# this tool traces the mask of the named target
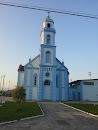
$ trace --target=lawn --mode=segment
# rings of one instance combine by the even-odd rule
[[[98,105],[91,104],[77,103],[64,103],[66,104],[79,109],[93,114],[98,115]]]
[[[37,102],[29,102],[21,103],[19,107],[19,109],[17,112],[16,107],[16,103],[14,102],[7,102],[4,104],[2,105],[4,106],[0,106],[0,122],[10,121],[14,120],[18,120],[22,118],[31,117],[33,116],[42,115],[42,113],[40,108]]]

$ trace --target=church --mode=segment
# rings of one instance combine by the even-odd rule
[[[33,60],[29,59],[29,62],[25,65],[20,65],[18,69],[18,77],[17,86],[23,86],[26,91],[26,100],[36,100],[40,101],[44,100],[59,101],[68,101],[69,93],[69,73],[67,68],[65,67],[64,62],[60,62],[56,57],[56,53],[55,36],[56,31],[54,28],[54,23],[49,14],[48,14],[42,24],[42,27],[40,35],[41,39],[40,50],[39,55],[37,55]]]

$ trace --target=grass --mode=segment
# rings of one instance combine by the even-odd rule
[[[15,120],[20,120],[22,118],[30,117],[39,115],[43,115],[42,114],[41,110],[37,102],[29,102],[21,103],[19,107],[19,109],[17,112],[16,107],[16,103],[14,102],[5,102],[7,103],[3,104],[3,106],[0,106],[0,122],[10,121]]]
[[[68,105],[79,109],[93,114],[98,115],[98,105],[90,104],[76,103],[64,103]]]

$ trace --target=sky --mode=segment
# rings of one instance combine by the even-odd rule
[[[9,89],[14,89],[17,84],[17,79],[18,73],[17,71],[20,64],[24,65],[28,63],[30,57],[32,59],[39,54],[40,42],[41,41],[40,37],[40,33],[42,25],[42,23],[45,18],[47,14],[47,12],[12,7],[0,5],[0,80],[1,82],[1,75],[5,75],[4,89],[8,89],[9,88],[7,87],[11,87]],[[57,47],[56,48],[56,57],[62,62],[63,59],[65,65],[68,69],[70,74],[69,75],[69,81],[73,80],[72,81],[85,79],[89,79],[88,71],[89,72],[91,72],[91,78],[94,79],[98,79],[98,19],[93,19],[62,14],[50,13],[50,15],[54,22],[54,26],[56,30],[55,43]],[[98,17],[98,0],[28,0],[13,0],[3,0],[3,2],[8,2],[27,5],[34,6],[41,6],[41,7],[57,9],[62,10],[78,12],[83,13],[97,15]],[[10,86],[9,85],[9,79],[10,81]],[[1,83],[1,88],[2,86],[2,81]]]

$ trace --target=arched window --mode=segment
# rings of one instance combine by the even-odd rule
[[[48,80],[47,79],[44,83],[45,86],[50,86],[50,81]]]
[[[50,28],[50,23],[49,24],[48,22],[47,27]]]
[[[34,86],[38,85],[37,84],[37,75],[35,73],[34,78]]]
[[[50,35],[47,35],[47,43],[49,46],[50,42]]]
[[[46,63],[50,63],[51,61],[51,54],[48,50],[46,53]]]

